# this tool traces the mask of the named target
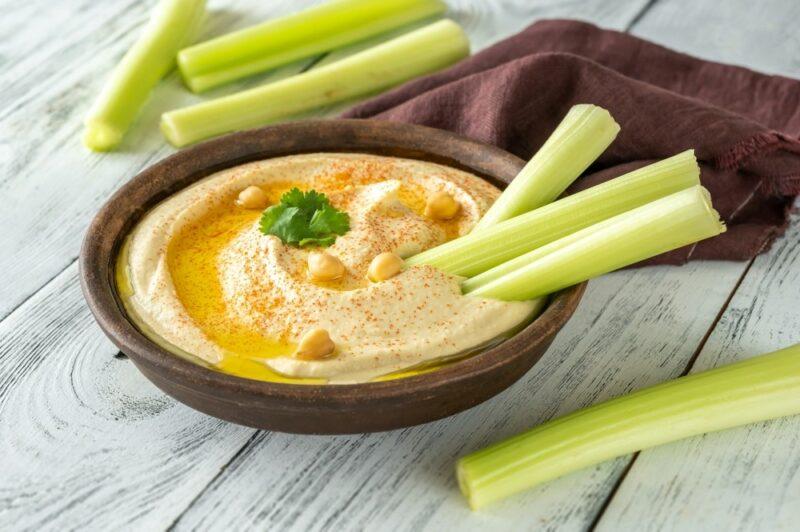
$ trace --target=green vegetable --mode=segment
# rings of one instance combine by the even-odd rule
[[[460,488],[472,508],[476,509],[520,491],[591,465],[640,450],[696,435],[785,416],[800,414],[800,344],[782,350],[704,372],[680,378],[578,411],[464,457],[457,462],[456,472]]]
[[[539,150],[520,172],[473,229],[478,231],[492,226],[500,222],[550,203],[563,193],[569,185],[585,171],[613,141],[620,129],[607,110],[590,104],[574,105],[559,125]]]
[[[464,292],[474,296],[508,301],[534,299],[668,251],[712,237],[725,231],[725,227],[713,207],[707,190],[698,185],[654,201],[546,245],[514,260],[466,281],[461,285]]]
[[[277,236],[286,244],[301,246],[330,246],[335,242],[336,236],[345,234],[350,228],[348,214],[338,210],[331,205],[329,199],[323,194],[310,190],[305,193],[294,187],[282,196],[279,204],[267,208],[262,215],[260,222],[260,229],[263,234]]]
[[[185,108],[171,111],[162,115],[161,128],[168,140],[175,146],[182,146],[224,133],[263,125],[326,105],[343,101],[387,89],[410,79],[444,68],[468,55],[469,47],[465,34],[459,26],[450,20],[442,20],[325,66],[307,72],[232,95]]]
[[[470,277],[478,274],[539,247],[603,220],[673,193],[699,184],[699,169],[692,150],[674,156],[556,201],[550,204],[502,222],[487,229],[476,231],[411,257],[406,262],[410,265],[428,264],[453,274]]]
[[[84,144],[87,148],[97,151],[110,150],[117,146],[147,100],[153,88],[174,66],[177,51],[193,39],[200,28],[205,15],[205,0],[161,0],[155,9],[143,33],[128,51],[114,70],[85,120]]]
[[[218,37],[182,50],[178,53],[178,65],[186,83],[193,92],[200,92],[228,82],[341,47],[391,30],[421,19],[444,13],[445,5],[439,0],[335,0],[283,17]]]

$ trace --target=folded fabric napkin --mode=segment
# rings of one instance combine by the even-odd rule
[[[600,29],[590,24],[566,20],[540,21],[519,33],[438,74],[415,80],[348,110],[343,117],[376,119],[416,123],[448,130],[503,148],[526,160],[532,156],[574,103],[591,103],[607,108],[623,128],[614,143],[570,190],[584,188],[692,147],[701,163],[702,181],[729,229],[718,237],[656,257],[646,263],[679,264],[691,259],[747,260],[766,248],[786,229],[791,203],[800,190],[800,81],[757,73],[744,68],[700,60],[623,33]]]

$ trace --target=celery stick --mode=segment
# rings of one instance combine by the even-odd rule
[[[469,293],[501,277],[550,254],[557,250],[562,249],[588,236],[612,226],[618,222],[618,215],[597,223],[512,259],[507,261],[466,280],[461,285],[462,293]]]
[[[488,229],[476,231],[411,257],[407,261],[408,265],[428,264],[453,274],[464,276],[473,276],[534,249],[598,222],[667,195],[699,184],[699,169],[692,150],[688,150],[672,157],[647,166],[591,188],[566,197],[532,211],[502,222]]]
[[[476,509],[515,493],[591,465],[640,450],[696,435],[785,416],[800,414],[800,344],[782,350],[711,370],[680,378],[575,412],[462,458],[457,463],[456,472],[460,488],[472,508]]]
[[[128,51],[114,70],[85,120],[84,144],[87,148],[97,151],[110,150],[117,146],[145,103],[154,87],[174,66],[177,51],[193,39],[200,28],[205,15],[205,0],[161,0],[155,9],[143,33]]]
[[[550,203],[558,197],[610,145],[619,131],[620,127],[606,110],[593,105],[582,104],[573,106],[559,125],[539,150],[514,179],[477,224],[475,230],[485,229],[505,220]]]
[[[237,79],[331,50],[402,26],[421,19],[443,13],[446,6],[439,0],[334,0],[288,16],[272,20],[195,45],[180,51],[178,55],[178,64],[185,81],[192,91],[200,92]]]
[[[412,78],[444,68],[469,54],[469,45],[465,34],[457,24],[449,20],[442,20],[406,34],[370,49],[322,67],[282,80],[215,100],[168,112],[162,115],[161,128],[168,140],[175,146],[182,146],[206,138],[228,132],[262,125],[325,105],[335,103],[389,88]]]
[[[568,235],[565,242],[557,240],[520,258],[515,264],[516,268],[507,273],[503,265],[498,266],[500,273],[490,270],[481,277],[466,281],[461,289],[473,296],[509,301],[534,299],[648,258],[716,235],[726,230],[717,212],[713,210],[708,192],[698,185],[621,214],[605,222],[598,228],[591,226],[580,231],[580,235]]]

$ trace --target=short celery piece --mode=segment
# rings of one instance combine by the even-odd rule
[[[84,144],[87,148],[97,151],[107,151],[117,146],[147,100],[153,88],[174,66],[177,51],[195,38],[205,17],[205,0],[161,0],[157,5],[143,33],[115,68],[85,120]]]
[[[178,64],[184,80],[192,91],[200,92],[241,78],[338,48],[444,12],[446,6],[439,0],[333,0],[288,16],[275,19],[209,40],[181,50],[178,55]]]
[[[534,299],[668,251],[715,236],[725,231],[725,227],[711,204],[710,196],[704,187],[698,185],[654,201],[601,223],[601,227],[588,226],[577,233],[552,242],[516,259],[508,272],[504,264],[496,267],[500,272],[491,270],[462,284],[462,290],[472,296],[510,301]]]
[[[222,98],[165,113],[162,117],[161,128],[168,140],[175,146],[183,146],[199,140],[229,132],[263,125],[326,105],[381,91],[408,80],[446,67],[468,55],[469,44],[463,31],[454,21],[442,20],[406,34],[364,51],[317,69]]]
[[[693,151],[689,150],[647,166],[588,189],[563,198],[552,203],[480,231],[476,231],[411,257],[406,262],[410,265],[430,265],[456,275],[471,277],[534,249],[598,222],[673,193],[699,184],[699,169]]]
[[[775,352],[670,381],[572,413],[462,458],[457,463],[456,470],[459,486],[473,509],[479,509],[490,503],[580,469],[630,453],[693,436],[775,418],[800,414],[800,344]]]
[[[550,203],[563,193],[566,188],[585,171],[614,140],[620,128],[606,109],[591,104],[580,104],[572,107],[559,125],[539,150],[514,179],[477,224],[473,230],[486,229],[500,222]]]

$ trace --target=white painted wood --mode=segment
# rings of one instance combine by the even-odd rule
[[[797,501],[800,494],[800,419],[795,418],[765,423],[691,439],[644,452],[640,455],[598,524],[601,530],[639,529],[660,530],[796,530],[800,512]],[[754,68],[792,76],[800,75],[799,41],[794,22],[800,14],[800,3],[773,0],[755,5],[741,1],[726,3],[726,10],[712,4],[680,0],[658,2],[633,29],[635,33],[672,47],[715,60],[733,62]],[[704,347],[691,372],[697,372],[800,342],[800,296],[800,228],[796,216],[790,230],[769,253],[756,259]],[[680,31],[688,20],[693,20],[691,32]]]
[[[126,179],[148,163],[170,152],[155,129],[160,111],[195,100],[181,89],[174,75],[164,84],[119,153],[92,155],[79,146],[80,119],[108,71],[134,37],[151,4],[138,2],[38,1],[1,3],[0,80],[6,89],[0,95],[0,197],[11,199],[0,213],[0,319],[55,276],[59,276],[0,324],[0,529],[138,528],[161,529],[180,516],[177,528],[357,529],[362,527],[410,529],[585,529],[594,519],[628,461],[624,458],[566,477],[476,515],[467,510],[452,482],[454,457],[573,409],[672,377],[682,371],[744,269],[742,264],[710,263],[618,273],[593,282],[578,313],[540,363],[528,376],[504,394],[466,413],[426,426],[383,434],[330,438],[261,433],[248,445],[253,431],[221,423],[193,412],[158,393],[126,360],[112,359],[113,349],[88,315],[78,292],[74,266],[59,274],[74,259],[83,230],[99,204]],[[476,48],[497,40],[541,17],[572,16],[623,29],[646,1],[510,1],[450,0],[452,15],[466,27]],[[243,25],[299,6],[291,1],[210,2],[216,12],[211,32]],[[738,31],[734,24],[720,28],[713,18],[701,33],[683,17],[669,27],[676,41],[668,44],[700,54],[703,35]],[[759,483],[765,513],[778,487]],[[635,30],[646,36],[652,24],[645,15]],[[741,24],[744,3],[738,1],[730,12]]]
[[[796,20],[800,20],[800,2],[792,0],[763,0],[756,2],[745,0],[727,0],[723,3],[686,0],[658,0],[632,29],[631,33],[675,49],[711,60],[741,65],[765,72],[800,77],[800,34],[797,30]]]
[[[647,0],[638,1],[618,0],[613,2],[598,0],[489,0],[445,0],[449,7],[448,15],[464,27],[469,35],[473,50],[479,50],[525,28],[536,20],[547,18],[570,18],[588,21],[609,28],[624,30],[647,4]]]
[[[800,521],[800,415],[686,440],[644,452],[640,455],[599,523],[599,530],[796,530]],[[800,342],[800,220],[795,216],[795,222],[788,233],[778,241],[769,253],[757,258],[700,354],[692,372],[701,371],[795,344]]]
[[[104,336],[86,308],[77,284],[77,266],[71,266],[10,316],[0,326],[0,530],[117,530],[130,527],[146,530],[165,529],[245,443],[254,431],[207,417],[166,397],[138,372],[130,360],[114,358],[118,351]]]

